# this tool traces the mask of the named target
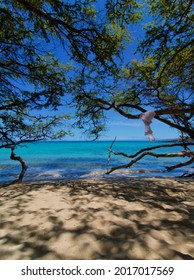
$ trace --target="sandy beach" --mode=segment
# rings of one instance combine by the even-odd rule
[[[8,186],[0,184],[0,259],[14,259],[18,260],[29,259],[52,259],[56,260],[79,259],[132,259],[136,260],[141,259],[194,259],[194,181],[188,179],[148,178],[100,178],[96,179],[84,179],[56,181],[25,182],[21,184]]]

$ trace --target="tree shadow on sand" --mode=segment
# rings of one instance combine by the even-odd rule
[[[25,183],[5,188],[0,186],[0,259],[194,259],[194,182],[183,180],[154,180],[142,178],[107,178],[109,179],[58,181]]]

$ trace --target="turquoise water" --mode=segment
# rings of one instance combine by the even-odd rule
[[[114,174],[108,175],[104,174],[107,169],[108,157],[108,149],[111,145],[111,141],[98,141],[94,142],[86,141],[58,141],[54,142],[41,142],[28,144],[24,147],[20,147],[15,150],[16,155],[21,156],[25,161],[28,166],[28,169],[24,180],[62,179],[75,178],[85,178],[107,176],[172,176],[180,176],[189,168],[187,167],[180,168],[170,173],[166,172],[165,166],[173,165],[179,162],[188,160],[188,158],[158,158],[147,156],[142,159],[129,169],[125,170],[117,170]],[[20,171],[20,163],[9,159],[10,155],[10,149],[0,149],[0,181],[10,181],[16,179]],[[128,154],[132,154],[143,148],[149,147],[154,145],[165,144],[165,142],[129,141],[115,141],[113,148],[115,152],[123,152]],[[129,159],[118,156],[111,155],[111,158],[109,167],[128,163]],[[177,152],[183,149],[180,147],[173,147],[171,148],[164,148],[157,151],[159,152]]]

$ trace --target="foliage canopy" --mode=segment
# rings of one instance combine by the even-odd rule
[[[72,1],[58,0],[7,0],[1,1],[0,12],[1,16],[0,42],[1,52],[0,67],[1,71],[0,80],[0,148],[5,147],[13,149],[19,144],[24,142],[40,140],[49,138],[54,139],[62,137],[69,132],[61,124],[70,119],[68,112],[60,116],[57,110],[61,106],[68,105],[75,109],[76,125],[95,137],[99,137],[106,125],[106,112],[111,109],[129,119],[135,119],[148,110],[154,110],[156,114],[155,118],[164,123],[179,130],[182,135],[194,138],[194,96],[193,92],[194,70],[193,58],[194,32],[193,24],[194,17],[192,0],[148,0],[144,1],[128,0],[107,0],[103,1],[87,0],[76,0]],[[138,32],[144,26],[144,36],[140,40]],[[138,30],[135,35],[131,31],[134,27]],[[58,49],[63,50],[63,54],[58,54]]]
[[[72,60],[83,65],[94,65],[98,64],[105,69],[111,69],[115,68],[115,63],[113,57],[117,55],[122,47],[122,40],[110,30],[104,19],[96,19],[95,7],[90,0],[84,1],[71,1],[33,0],[29,1],[21,0],[9,0],[1,4],[1,32],[0,36],[1,52],[1,63],[0,61],[1,73],[0,82],[1,88],[0,99],[1,103],[0,110],[0,133],[1,147],[4,147],[27,141],[45,139],[49,137],[53,138],[63,136],[67,132],[61,131],[55,135],[52,131],[52,127],[59,122],[70,118],[66,115],[60,117],[55,114],[48,115],[42,114],[43,109],[51,110],[56,110],[62,103],[62,99],[68,99],[68,95],[72,92],[71,82],[73,77],[72,73],[76,66],[72,64]],[[68,57],[63,64],[58,60],[56,47],[62,49],[61,45],[65,49],[64,54]]]
[[[100,118],[105,110],[113,109],[128,119],[138,118],[141,113],[150,109],[156,112],[155,118],[177,129],[182,133],[194,139],[193,119],[194,107],[194,96],[193,92],[194,72],[194,55],[193,51],[194,41],[194,29],[192,24],[194,15],[193,11],[194,7],[192,1],[161,1],[157,0],[153,1],[148,0],[143,7],[149,16],[149,20],[143,18],[144,26],[144,38],[140,40],[135,51],[131,59],[121,66],[110,82],[107,87],[107,76],[99,74],[93,79],[89,72],[85,71],[86,75],[82,75],[82,83],[86,87],[80,87],[78,91],[83,93],[80,95],[77,91],[77,96],[84,106],[79,107],[80,111],[80,123],[85,127],[84,117],[88,118],[89,114],[95,123],[97,111]],[[85,85],[91,84],[90,90]],[[123,24],[127,25],[128,21],[125,20]],[[128,1],[120,1],[125,4]]]

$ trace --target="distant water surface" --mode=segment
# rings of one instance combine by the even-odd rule
[[[170,173],[166,172],[165,166],[175,165],[180,162],[188,160],[188,158],[158,158],[147,156],[142,159],[129,169],[123,170],[119,170],[110,175],[106,175],[104,174],[107,169],[108,157],[108,149],[111,145],[111,141],[48,141],[32,143],[22,147],[18,147],[15,151],[16,155],[20,155],[29,167],[24,180],[60,179],[79,178],[101,177],[104,176],[144,176],[148,177],[153,176],[179,176],[188,170],[188,167],[179,168]],[[16,179],[20,171],[20,164],[16,161],[10,160],[10,149],[0,149],[0,181],[10,181]],[[161,144],[168,144],[160,141],[155,142],[141,141],[116,141],[112,149],[117,152],[123,152],[129,154],[133,154],[140,149]],[[111,155],[111,158],[109,167],[128,163],[130,159],[124,158],[125,157]],[[183,149],[180,147],[174,147],[170,148],[164,148],[156,151],[161,153],[168,152],[179,152]]]

